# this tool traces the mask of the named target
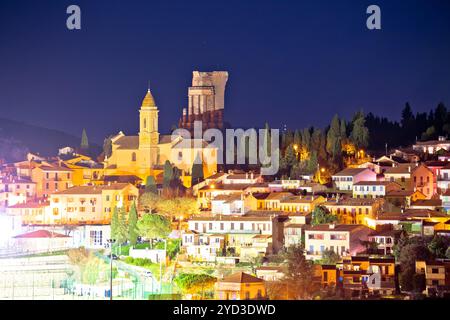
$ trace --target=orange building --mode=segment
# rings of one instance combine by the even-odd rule
[[[435,178],[432,170],[425,166],[426,165],[421,164],[412,171],[411,180],[412,185],[412,189],[416,189],[425,195],[428,200],[436,193],[436,188],[434,182]]]
[[[243,272],[238,272],[218,281],[215,285],[215,298],[221,300],[259,300],[267,298],[266,289],[264,280],[261,279]]]

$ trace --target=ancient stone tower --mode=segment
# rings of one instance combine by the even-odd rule
[[[179,127],[186,129],[192,132],[194,125],[194,121],[202,121],[203,130],[214,128],[223,129],[225,87],[228,79],[228,72],[224,71],[203,72],[195,71],[193,73],[192,85],[188,90],[188,109],[184,108],[182,117],[179,122]]]

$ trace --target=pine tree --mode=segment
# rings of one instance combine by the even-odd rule
[[[138,232],[137,225],[138,217],[136,205],[134,202],[130,210],[128,220],[128,237],[130,241],[130,243],[133,247],[137,242]]]
[[[263,144],[266,151],[267,156],[270,157],[271,155],[271,141],[270,128],[268,123],[266,122],[265,126],[264,139],[264,140]]]
[[[157,191],[157,187],[156,182],[154,176],[151,176],[151,175],[147,177],[146,182],[145,188],[145,192],[150,192],[155,194],[159,193]]]
[[[299,149],[301,146],[302,141],[301,140],[301,134],[299,130],[295,130],[294,137],[294,144],[298,146]]]
[[[306,151],[308,152],[312,149],[310,147],[311,143],[311,139],[310,130],[309,128],[305,128],[302,132],[302,143]]]
[[[352,131],[350,135],[350,138],[354,144],[358,149],[365,148],[368,146],[369,140],[369,133],[368,129],[365,125],[365,119],[364,114],[361,110],[361,112],[357,112],[354,117],[352,124]]]
[[[83,129],[82,134],[80,148],[84,151],[89,149],[89,144],[87,134],[85,129]]]
[[[341,133],[340,122],[338,116],[339,115],[335,115],[332,120],[330,127],[330,128],[327,133],[326,145],[326,149],[329,154],[334,158],[335,158],[341,155]]]

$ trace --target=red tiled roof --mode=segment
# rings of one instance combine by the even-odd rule
[[[27,233],[15,236],[14,238],[22,239],[23,238],[69,238],[69,236],[53,232],[51,232],[47,230],[36,230],[38,231],[34,231]]]
[[[263,282],[265,281],[261,279],[248,274],[243,272],[239,272],[226,277],[222,280],[219,282],[239,283],[254,283]]]

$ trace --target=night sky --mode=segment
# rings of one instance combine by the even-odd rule
[[[178,121],[182,108],[187,106],[187,91],[193,71],[227,70],[230,74],[226,93],[225,108],[226,119],[235,127],[262,127],[267,120],[274,127],[299,128],[312,125],[325,127],[336,112],[348,119],[358,108],[398,120],[405,102],[409,101],[414,111],[424,111],[435,107],[440,100],[450,107],[450,1],[425,0],[317,1],[250,0],[168,1],[98,1],[48,1],[0,0],[0,116],[56,129],[79,135],[84,126],[91,140],[99,142],[107,135],[121,130],[130,135],[138,131],[138,109],[147,88],[148,80],[160,111],[160,131],[165,132]],[[82,12],[82,31],[69,31],[66,27],[66,7],[71,4],[79,4]],[[382,31],[371,31],[366,28],[366,8],[372,4],[380,5],[382,13]]]

